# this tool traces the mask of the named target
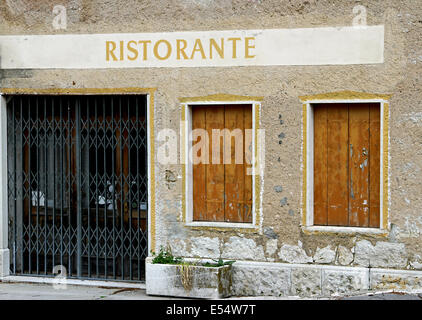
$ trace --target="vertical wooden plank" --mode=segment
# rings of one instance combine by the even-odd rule
[[[348,226],[348,109],[347,105],[341,104],[330,104],[327,109],[327,186],[327,198],[328,214],[327,221],[328,225],[337,226]]]
[[[195,221],[207,221],[206,189],[206,164],[200,162],[200,163],[193,164],[193,219]],[[198,107],[192,107],[192,130],[199,129],[206,130],[206,107]],[[196,140],[192,142],[194,144],[201,142],[201,138],[199,135]],[[200,159],[202,155],[201,150],[199,150],[196,156],[197,159]],[[206,146],[209,150],[209,142]]]
[[[224,106],[211,106],[206,109],[206,129],[210,138],[210,164],[206,164],[206,172],[207,178],[206,182],[207,186],[207,220],[212,221],[224,221],[224,173],[223,152],[224,140],[222,135],[217,135],[213,136],[213,130],[223,130],[224,126]],[[219,163],[214,163],[213,155],[213,151],[219,154]]]
[[[369,106],[370,113],[369,120],[369,227],[378,228],[380,227],[380,104],[374,103]]]
[[[351,104],[349,107],[349,226],[366,227],[369,225],[369,139],[369,104]]]
[[[244,158],[243,138],[244,132],[244,111],[243,105],[233,105],[225,107],[225,123],[224,146],[226,163],[224,167],[225,171],[225,222],[243,222],[244,208],[244,187],[245,179],[243,162]],[[236,157],[238,157],[238,163],[236,163]],[[230,158],[230,163],[226,162]]]
[[[327,225],[328,219],[327,196],[327,122],[327,105],[319,105],[314,107],[314,225]]]
[[[243,222],[248,223],[252,223],[252,201],[253,197],[252,180],[252,167],[251,163],[253,159],[251,157],[248,161],[246,158],[246,154],[252,156],[253,152],[252,145],[252,137],[246,138],[246,131],[244,134],[244,179],[245,183],[244,188],[244,213]],[[252,129],[252,105],[244,105],[244,130]],[[248,176],[248,168],[250,173]],[[246,150],[250,150],[247,153]]]

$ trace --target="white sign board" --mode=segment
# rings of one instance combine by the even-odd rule
[[[339,65],[384,63],[384,26],[354,26],[352,27],[339,27],[288,29],[243,30],[186,32],[113,34],[28,35],[0,36],[0,69],[6,69],[64,69],[113,68],[192,67],[209,67],[299,65]]]

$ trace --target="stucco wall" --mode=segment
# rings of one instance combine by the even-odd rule
[[[260,232],[242,233],[236,230],[219,231],[190,229],[180,221],[182,186],[180,165],[161,165],[156,161],[156,246],[171,244],[174,255],[220,257],[241,260],[351,265],[405,269],[422,269],[422,98],[421,85],[422,63],[422,8],[419,1],[378,0],[374,1],[327,0],[317,1],[240,0],[118,1],[53,1],[7,0],[0,3],[0,34],[114,33],[277,28],[296,28],[352,25],[353,7],[358,4],[366,6],[368,25],[385,25],[385,63],[376,65],[330,66],[302,66],[211,68],[64,70],[0,70],[0,87],[5,88],[82,88],[155,87],[155,132],[169,127],[179,133],[180,109],[179,97],[192,97],[220,93],[254,96],[263,96],[260,127],[266,130],[266,156],[263,201],[263,220]],[[360,235],[344,235],[334,234],[306,235],[301,230],[302,155],[301,150],[302,105],[299,96],[342,90],[393,94],[390,103],[390,158],[389,164],[390,186],[389,211],[390,233],[387,237]],[[67,29],[58,31],[52,28],[52,6],[60,3],[68,8]],[[169,170],[175,175],[177,181],[165,181]]]

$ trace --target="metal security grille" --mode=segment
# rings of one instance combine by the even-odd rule
[[[13,274],[55,276],[59,269],[69,277],[97,279],[144,280],[144,261],[147,254],[147,154],[146,97],[141,95],[99,96],[28,96],[8,96],[8,186],[9,208],[9,242],[12,255],[11,270]]]

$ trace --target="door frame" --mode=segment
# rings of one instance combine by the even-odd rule
[[[156,216],[155,197],[155,155],[154,151],[155,147],[154,138],[154,95],[156,88],[125,87],[127,88],[51,88],[47,89],[43,88],[4,88],[0,89],[0,188],[0,265],[4,267],[0,271],[0,277],[10,275],[10,253],[8,247],[8,201],[7,178],[7,110],[6,95],[110,95],[146,95],[147,101],[147,145],[148,159],[147,163],[148,195],[147,218],[148,216],[148,253],[155,249],[156,237],[155,214]]]
[[[309,234],[327,233],[366,234],[387,236],[390,228],[389,219],[389,169],[388,165],[389,149],[389,100],[392,95],[383,95],[345,91],[319,95],[299,97],[303,102],[302,137],[303,141],[302,146],[302,166],[303,170],[302,207],[302,218],[301,227],[304,233]],[[325,226],[315,226],[314,223],[314,130],[314,105],[321,104],[334,104],[337,103],[345,103],[349,104],[368,103],[378,103],[380,106],[380,228],[353,227]]]

